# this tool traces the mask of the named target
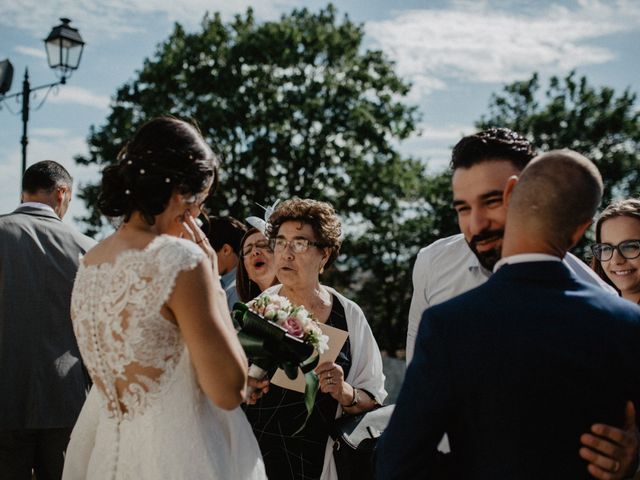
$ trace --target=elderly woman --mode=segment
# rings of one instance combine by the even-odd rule
[[[268,240],[262,231],[255,227],[251,227],[241,240],[240,247],[241,261],[239,262],[236,274],[236,286],[240,301],[246,303],[276,283],[276,278],[274,257]]]
[[[626,199],[609,205],[602,213],[596,222],[596,243],[590,246],[593,254],[592,268],[608,283],[616,288],[622,297],[635,303],[640,303],[640,199]]]
[[[293,198],[280,204],[270,218],[269,236],[274,254],[278,278],[281,283],[267,291],[287,297],[292,303],[305,306],[320,322],[348,331],[348,337],[335,362],[324,362],[316,368],[320,386],[313,411],[303,430],[294,436],[306,415],[303,394],[271,385],[269,392],[245,410],[260,445],[269,478],[286,479],[338,479],[329,432],[334,419],[345,413],[354,414],[371,410],[383,402],[386,396],[380,352],[362,310],[353,302],[329,287],[321,284],[319,277],[336,259],[340,246],[341,224],[332,206],[327,203],[306,199]]]

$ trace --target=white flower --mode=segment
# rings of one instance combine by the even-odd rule
[[[310,320],[308,311],[303,307],[299,307],[295,313],[295,317],[302,326],[306,329],[308,324]]]
[[[282,309],[280,310],[278,310],[276,315],[277,317],[277,321],[280,322],[284,322],[289,317],[289,313],[286,310]]]
[[[328,350],[328,345],[329,337],[326,335],[322,334],[317,337],[317,342],[315,346],[319,354],[321,354]]]
[[[276,306],[272,304],[268,304],[270,305],[267,305],[264,311],[263,316],[268,319],[272,319],[277,316],[278,312],[278,310]]]

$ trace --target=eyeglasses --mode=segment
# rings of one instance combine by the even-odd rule
[[[270,244],[267,240],[260,240],[254,243],[245,244],[241,252],[243,257],[249,256],[254,249],[258,250],[265,250],[272,251]]]
[[[285,250],[289,245],[292,252],[298,254],[306,252],[310,246],[322,247],[323,245],[317,242],[314,242],[304,238],[295,238],[289,241],[288,241],[283,238],[276,238],[270,240],[271,249],[275,252],[281,252]]]
[[[617,250],[622,257],[626,259],[634,259],[640,256],[640,240],[628,240],[621,242],[617,245],[613,245],[606,243],[597,243],[590,246],[592,252],[596,259],[602,262],[608,261],[612,259],[615,250]]]

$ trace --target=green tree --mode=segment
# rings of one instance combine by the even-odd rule
[[[375,319],[373,327],[380,348],[394,355],[395,351],[405,348],[408,313],[413,290],[412,279],[412,269],[419,249],[440,238],[459,233],[456,217],[451,206],[450,172],[446,171],[438,174],[425,174],[413,178],[416,195],[404,212],[404,217],[386,216],[373,223],[366,234],[347,246],[349,255],[340,268],[359,279],[358,290],[354,294],[366,308],[365,312],[370,319]],[[371,256],[384,260],[371,262]],[[336,272],[338,277],[343,272]],[[366,270],[361,267],[367,265]]]
[[[204,135],[222,157],[221,187],[208,205],[212,210],[241,218],[260,213],[254,202],[265,204],[295,195],[330,201],[342,216],[346,234],[340,262],[327,280],[348,292],[362,306],[382,344],[393,350],[404,343],[411,273],[411,258],[423,240],[413,234],[415,228],[424,233],[431,206],[422,198],[424,166],[419,160],[402,158],[396,150],[397,143],[415,132],[416,109],[399,101],[408,93],[410,86],[395,75],[393,64],[380,52],[362,48],[363,28],[345,17],[339,20],[331,5],[315,14],[303,9],[282,16],[280,21],[257,23],[250,9],[225,25],[218,14],[204,17],[199,32],[187,33],[179,24],[131,81],[118,89],[105,125],[90,130],[88,156],[76,159],[81,164],[111,165],[119,150],[140,124],[153,117],[168,114],[196,119]],[[101,231],[105,223],[95,208],[99,186],[89,185],[81,192],[91,212],[84,220],[89,234]]]
[[[534,74],[530,79],[505,86],[502,92],[491,97],[488,115],[475,124],[480,129],[492,126],[506,126],[528,136],[540,151],[562,148],[570,148],[583,154],[596,163],[602,174],[605,186],[604,206],[613,198],[637,195],[640,191],[640,178],[637,170],[640,165],[640,112],[636,106],[636,94],[627,89],[618,95],[609,87],[597,88],[589,85],[585,77],[576,78],[575,72],[571,72],[565,78],[551,77],[548,88],[542,94],[538,76]]]

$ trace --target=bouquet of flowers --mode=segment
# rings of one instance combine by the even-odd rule
[[[303,307],[294,305],[286,298],[278,295],[264,293],[245,304],[235,303],[233,313],[234,319],[240,326],[238,338],[251,364],[248,375],[260,379],[273,374],[277,368],[281,368],[290,379],[296,379],[300,368],[305,376],[305,402],[309,416],[313,407],[318,387],[318,380],[313,370],[319,362],[319,355],[328,349],[328,336],[324,335],[313,315]]]

